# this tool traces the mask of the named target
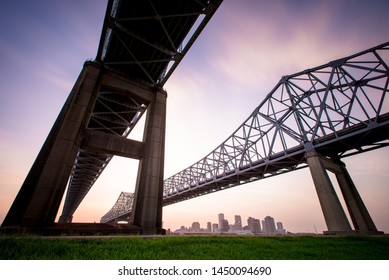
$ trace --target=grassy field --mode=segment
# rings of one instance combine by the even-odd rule
[[[18,260],[22,259],[45,260],[127,260],[131,259],[142,260],[232,260],[236,259],[243,260],[328,260],[342,259],[353,260],[389,260],[389,236],[376,237],[362,236],[328,237],[299,236],[287,237],[248,237],[198,236],[164,237],[149,238],[139,237],[84,238],[45,238],[37,236],[0,236],[0,260]]]

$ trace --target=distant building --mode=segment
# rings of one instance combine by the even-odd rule
[[[219,231],[222,232],[223,230],[223,225],[224,215],[223,213],[219,213],[218,216]]]
[[[235,215],[235,220],[234,229],[235,231],[239,231],[242,230],[242,223],[241,216],[239,215]]]
[[[228,220],[223,219],[222,222],[222,226],[220,230],[220,232],[228,232],[230,228]]]
[[[261,233],[261,226],[260,221],[261,220],[250,217],[249,217],[247,221],[248,225],[248,229],[253,233],[256,234]]]
[[[277,222],[277,233],[280,234],[285,234],[286,232],[286,231],[283,227],[283,226],[282,222]]]
[[[265,221],[266,220],[262,220],[261,222],[262,224],[262,233],[266,234],[267,232]]]
[[[219,229],[218,224],[214,223],[213,225],[212,223],[212,232],[217,233],[215,232],[219,232]]]
[[[212,226],[211,222],[207,222],[207,232],[212,232]]]
[[[266,216],[264,220],[265,224],[266,232],[267,235],[272,235],[276,234],[276,228],[274,219],[270,216]]]
[[[198,222],[193,222],[192,225],[192,232],[200,232],[200,223]]]

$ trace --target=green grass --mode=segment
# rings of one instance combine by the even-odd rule
[[[389,260],[389,236],[376,237],[362,236],[328,237],[296,236],[292,237],[238,237],[206,236],[160,237],[153,238],[129,237],[95,238],[91,239],[81,238],[45,238],[37,236],[0,236],[0,259],[16,260],[21,259],[48,260],[60,259],[65,260],[125,260],[129,259],[146,260],[232,260],[236,259],[243,260],[300,260],[304,259],[313,260],[332,260],[337,259],[360,260]]]

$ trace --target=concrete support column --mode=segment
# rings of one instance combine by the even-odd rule
[[[97,92],[96,88],[100,75],[100,65],[93,63],[85,63],[84,67],[79,77],[40,151],[8,213],[4,220],[2,226],[21,226],[34,227],[47,226],[53,224],[55,219],[79,148],[82,132],[86,124],[88,113],[93,107]]]
[[[318,153],[314,152],[309,152],[306,156],[309,167],[314,183],[318,196],[323,213],[327,226],[329,232],[351,231],[351,227],[343,209],[336,193],[333,186],[320,157]]]
[[[343,195],[354,226],[355,230],[370,233],[378,232],[376,227],[371,217],[350,176],[346,168],[344,163],[340,162],[340,172],[336,172],[336,177]]]
[[[130,220],[130,224],[136,225],[145,228],[150,228],[155,229],[162,228],[162,209],[163,187],[164,165],[165,128],[166,124],[166,102],[167,96],[166,92],[160,89],[154,93],[154,97],[147,110],[147,117],[145,125],[144,140],[144,155],[140,161],[135,192],[135,196]]]

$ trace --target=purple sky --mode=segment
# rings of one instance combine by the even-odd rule
[[[292,74],[371,47],[389,41],[389,2],[376,0],[362,1],[327,0],[323,1],[295,1],[225,0],[211,21],[165,86],[168,95],[165,178],[175,174],[203,157],[225,140],[248,116],[283,75]],[[0,222],[2,221],[56,118],[86,59],[95,58],[107,1],[84,0],[24,1],[4,0],[0,12],[0,79],[2,87],[0,94]],[[270,215],[282,222],[288,231],[324,231],[326,227],[308,168],[187,201],[164,208],[164,227],[174,229],[182,225],[189,226],[196,220],[205,228],[207,221],[216,222],[218,213],[223,213],[231,223],[235,214],[240,214],[245,224],[249,216],[260,218]],[[388,177],[389,153],[388,148],[345,159],[348,168],[378,228],[389,233]],[[113,205],[121,191],[134,191],[137,161],[115,157],[75,214],[74,221],[98,221]]]

